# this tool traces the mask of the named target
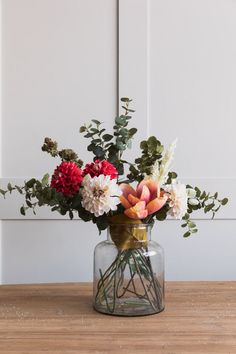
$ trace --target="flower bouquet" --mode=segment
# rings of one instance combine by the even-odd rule
[[[8,184],[7,189],[0,189],[0,193],[5,197],[7,193],[18,192],[24,196],[25,204],[19,209],[23,216],[29,208],[35,213],[36,207],[46,205],[63,215],[68,214],[72,220],[75,215],[86,222],[90,221],[97,225],[99,232],[108,228],[108,240],[101,243],[95,248],[94,269],[94,306],[98,311],[110,314],[123,315],[140,315],[156,313],[164,310],[164,265],[162,248],[150,239],[151,230],[155,221],[164,221],[168,216],[183,220],[182,228],[187,228],[183,236],[188,237],[198,231],[196,225],[191,219],[191,214],[196,210],[203,209],[205,213],[211,212],[213,217],[220,208],[228,202],[227,198],[219,199],[218,193],[212,194],[200,190],[197,186],[184,185],[177,181],[177,173],[171,170],[171,165],[176,145],[175,140],[167,150],[156,137],[152,136],[140,143],[140,153],[133,163],[124,158],[124,150],[131,148],[132,139],[137,132],[137,128],[128,128],[133,111],[130,107],[131,100],[127,98],[121,98],[124,114],[116,118],[112,134],[107,133],[101,122],[97,120],[93,120],[88,124],[81,126],[80,131],[89,142],[87,148],[94,156],[93,160],[84,165],[82,161],[72,149],[58,149],[58,143],[49,138],[45,138],[42,150],[62,160],[51,177],[47,174],[40,180],[33,178],[26,181],[23,186]]]

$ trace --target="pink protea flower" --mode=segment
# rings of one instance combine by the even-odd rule
[[[144,219],[149,215],[153,214],[162,208],[165,204],[167,200],[167,196],[161,195],[160,188],[158,184],[151,180],[144,180],[138,184],[136,190],[128,184],[123,183],[120,185],[122,192],[122,196],[120,196],[120,200],[125,209],[124,214],[132,219]]]

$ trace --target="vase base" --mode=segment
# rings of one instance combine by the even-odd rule
[[[129,317],[140,316],[145,316],[150,315],[157,314],[163,311],[165,306],[161,306],[157,307],[153,305],[152,307],[149,302],[145,303],[143,299],[141,300],[136,299],[138,298],[128,298],[127,301],[118,299],[116,299],[115,307],[112,302],[105,304],[94,304],[94,309],[98,312],[108,315],[119,316]]]

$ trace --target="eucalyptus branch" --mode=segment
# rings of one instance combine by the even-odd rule
[[[199,209],[203,209],[205,214],[211,212],[212,214],[212,218],[214,218],[216,212],[218,212],[222,206],[226,205],[228,202],[228,198],[224,198],[222,199],[218,198],[218,192],[217,192],[213,194],[210,193],[205,191],[201,191],[198,187],[193,187],[189,185],[186,185],[187,189],[194,192],[193,197],[188,199],[188,213],[190,214],[194,211]]]
[[[86,150],[93,152],[94,156],[95,154],[94,160],[98,159],[101,160],[105,159],[114,164],[118,171],[118,175],[123,175],[124,171],[124,163],[129,163],[122,159],[122,155],[127,148],[131,148],[131,141],[137,130],[136,128],[132,128],[128,129],[127,127],[131,118],[130,113],[134,112],[134,110],[130,109],[129,105],[132,100],[128,98],[121,98],[121,101],[125,104],[121,107],[125,110],[125,114],[115,118],[115,124],[113,127],[113,134],[108,134],[104,128],[101,129],[102,122],[97,120],[93,119],[89,125],[85,125],[80,128],[80,133],[85,133],[84,137],[91,139],[91,141]]]
[[[183,218],[182,219],[184,220],[184,224],[182,224],[182,227],[187,227],[187,231],[184,235],[184,237],[188,237],[192,234],[197,232],[198,230],[195,223],[191,220],[190,216],[194,211],[202,209],[203,209],[205,214],[211,212],[212,214],[212,220],[214,217],[216,212],[218,212],[220,208],[228,203],[228,198],[219,199],[218,197],[218,193],[210,194],[211,193],[205,191],[201,191],[198,187],[193,187],[189,185],[186,185],[187,189],[190,190],[190,194],[193,196],[188,199],[188,208],[187,212]]]
[[[190,219],[190,216],[187,212],[182,219],[183,221],[184,219],[184,224],[183,224],[180,226],[184,228],[187,227],[187,231],[184,233],[183,237],[188,237],[192,234],[197,233],[198,230],[195,223]]]
[[[155,163],[157,160],[161,160],[163,156],[162,155],[164,148],[160,141],[155,138],[157,137],[153,136],[151,136],[146,140],[145,140],[140,143],[141,155],[140,157],[135,159],[135,163],[134,164],[130,166],[130,172],[128,176],[131,182],[135,180],[139,181],[143,180],[144,177],[151,174],[152,168]]]

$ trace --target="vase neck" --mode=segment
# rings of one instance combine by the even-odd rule
[[[124,249],[135,248],[145,247],[151,239],[151,232],[152,224],[110,224],[108,228],[107,236],[108,240],[114,242],[116,246],[120,249]]]

